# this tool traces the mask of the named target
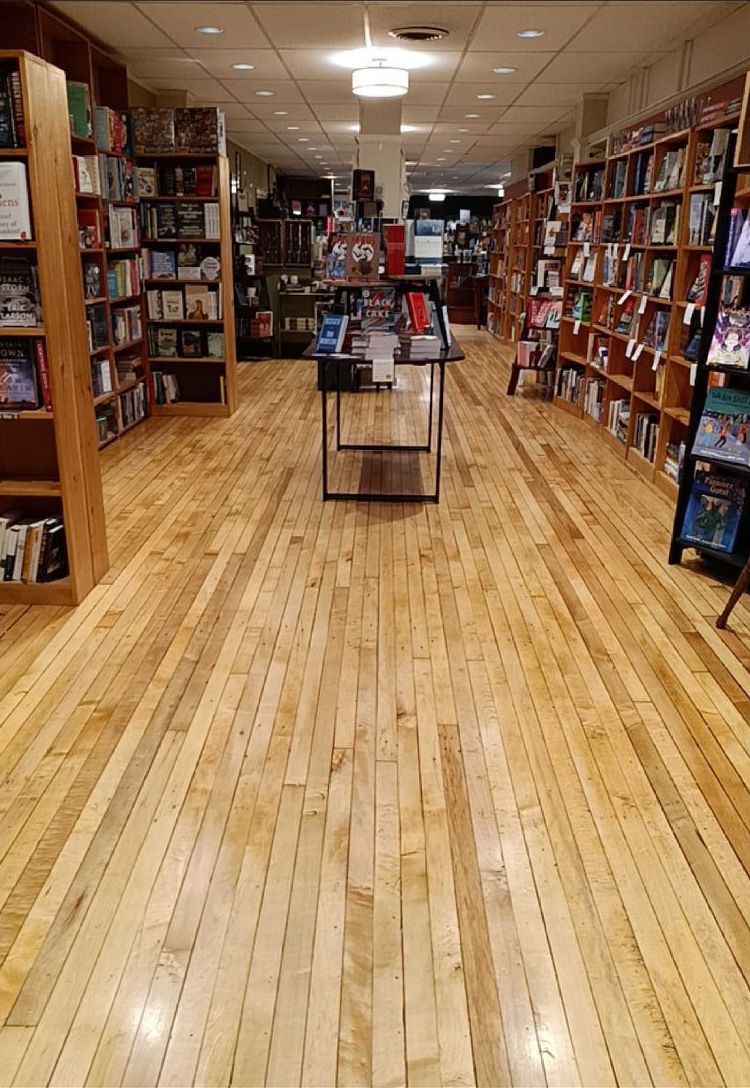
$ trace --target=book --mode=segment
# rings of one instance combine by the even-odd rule
[[[423,333],[430,325],[430,314],[426,297],[422,291],[408,291],[405,296],[410,323],[413,331],[417,333]]]
[[[739,268],[750,268],[750,214],[746,214],[742,226],[734,243],[728,263],[730,267]]]
[[[176,260],[174,250],[167,250],[149,249],[145,251],[146,255],[146,272],[147,278],[154,279],[172,279],[176,278]]]
[[[156,332],[157,355],[165,357],[177,357],[177,330],[173,328],[158,328]]]
[[[130,109],[133,146],[137,154],[175,150],[175,111],[171,108],[158,108],[134,107]]]
[[[192,152],[226,154],[226,145],[224,127],[224,115],[218,107],[180,107],[175,110],[174,134],[176,149]]]
[[[696,468],[680,535],[684,540],[706,545],[726,553],[731,553],[734,547],[747,489],[746,483],[737,477],[716,471],[699,463]]]
[[[316,352],[323,354],[337,353],[341,351],[346,333],[348,322],[348,315],[344,314],[326,313],[323,317],[316,345]]]
[[[102,277],[102,271],[101,266],[97,260],[93,259],[83,260],[83,271],[84,293],[86,299],[98,298],[103,296]]]
[[[345,273],[347,278],[361,280],[377,280],[379,263],[379,235],[375,233],[361,232],[353,232],[349,237],[345,261]]]
[[[206,338],[207,355],[212,358],[224,358],[224,336],[223,332],[208,332]]]
[[[23,254],[0,254],[0,327],[33,327],[41,322],[41,307],[36,266]]]
[[[42,403],[47,411],[52,411],[52,406],[51,391],[45,341],[40,338],[35,338],[33,343],[38,382]]]
[[[0,160],[0,240],[30,240],[32,236],[31,218],[26,175],[26,167],[24,163],[11,160]]]
[[[700,260],[699,267],[695,277],[688,290],[686,298],[688,302],[693,302],[699,307],[705,306],[711,263],[711,258],[710,254],[702,254]]]
[[[211,316],[211,305],[210,296],[213,292],[201,284],[188,283],[185,288],[186,316],[190,320],[208,320]]]
[[[149,167],[137,166],[135,175],[137,192],[140,198],[146,198],[156,196],[158,192],[157,173],[155,168]]]
[[[0,410],[9,410],[14,411],[35,409],[40,405],[36,369],[32,355],[32,346],[27,339],[11,338],[0,338]]]
[[[183,295],[181,290],[165,290],[161,292],[161,306],[164,319],[169,320],[181,320],[185,318],[185,312]]]
[[[750,392],[735,389],[712,387],[708,390],[692,451],[696,455],[701,455],[739,465],[750,466]]]
[[[72,134],[84,138],[91,138],[93,133],[90,93],[88,83],[73,81],[67,81],[66,86],[70,126]]]
[[[78,208],[77,213],[79,244],[80,249],[91,249],[100,248],[102,244],[101,226],[97,209],[88,209]]]
[[[202,330],[196,329],[182,329],[180,333],[180,355],[187,357],[203,357],[205,353],[203,345],[203,334]]]
[[[717,365],[747,369],[750,361],[750,310],[729,310],[722,307],[718,315],[707,359],[707,365]]]

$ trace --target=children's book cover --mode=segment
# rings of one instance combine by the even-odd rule
[[[704,544],[728,553],[733,551],[746,494],[746,484],[738,478],[697,467],[686,511],[681,534],[684,540]]]
[[[750,392],[726,388],[712,387],[708,391],[693,447],[692,453],[736,464],[750,465]]]
[[[737,310],[731,311],[723,309],[719,312],[707,360],[708,365],[719,365],[747,369],[750,358],[750,310]]]

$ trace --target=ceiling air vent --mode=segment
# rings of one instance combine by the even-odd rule
[[[428,42],[442,39],[448,36],[449,32],[446,28],[426,26],[405,26],[393,29],[388,32],[390,37],[403,41],[414,42]]]

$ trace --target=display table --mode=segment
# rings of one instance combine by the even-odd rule
[[[318,365],[318,384],[321,394],[323,500],[341,500],[399,502],[421,501],[439,503],[444,405],[445,368],[447,363],[461,361],[464,357],[455,339],[451,338],[450,348],[441,350],[435,357],[423,359],[395,359],[396,370],[405,367],[430,367],[429,402],[426,442],[419,444],[344,443],[341,434],[341,392],[352,388],[351,371],[357,365],[366,362],[362,357],[345,354],[318,354],[313,343],[306,350],[303,356],[315,359]],[[335,374],[336,416],[336,452],[354,451],[377,453],[435,453],[436,459],[434,492],[401,493],[334,491],[329,489],[328,468],[328,395],[332,368]],[[437,416],[437,430],[433,440],[435,366],[439,373]],[[381,389],[376,396],[398,396],[398,388]]]

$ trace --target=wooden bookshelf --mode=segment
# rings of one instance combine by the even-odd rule
[[[670,496],[676,495],[676,451],[686,439],[692,396],[691,359],[684,357],[688,344],[700,331],[701,309],[686,298],[703,260],[707,262],[712,250],[711,238],[691,239],[690,200],[701,195],[713,206],[716,181],[704,181],[700,168],[701,145],[710,144],[715,129],[730,129],[736,120],[736,113],[711,122],[660,135],[646,143],[613,147],[605,159],[575,164],[570,238],[565,264],[565,302],[555,403],[587,419],[628,463]],[[675,208],[680,218],[673,236],[666,241],[654,235],[656,218],[666,206]],[[598,200],[582,195],[586,178],[601,171],[602,191]],[[660,268],[659,262],[672,262],[669,290],[652,288]],[[676,183],[659,174],[680,154],[682,170]],[[582,318],[575,302],[583,291],[591,295],[591,316]],[[663,343],[650,342],[656,317],[669,325]],[[584,261],[593,260],[593,279],[586,283],[580,271],[581,254],[585,251]],[[654,428],[648,449],[639,443],[643,427]],[[588,215],[592,231],[585,241],[579,227]],[[632,306],[632,325],[625,330],[623,314]],[[634,235],[633,227],[642,222],[643,235]],[[606,352],[606,368],[601,365],[601,352]],[[643,185],[648,168],[651,180]]]
[[[0,599],[3,603],[68,605],[80,602],[107,570],[108,560],[100,473],[93,417],[83,295],[77,247],[76,205],[70,180],[70,141],[65,76],[61,70],[25,52],[0,50],[0,63],[19,67],[27,143],[18,159],[26,164],[35,246],[5,242],[4,249],[35,253],[43,315],[43,330],[35,330],[44,344],[53,410],[4,411],[0,416],[0,507],[4,511],[16,510],[24,517],[61,517],[64,523],[69,567],[68,577],[41,583],[0,581]],[[11,339],[19,330],[3,326],[0,335]]]
[[[493,206],[488,272],[489,279],[487,329],[497,337],[501,336],[503,319],[507,302],[506,298],[507,286],[509,236],[513,205],[513,201],[509,198]]]
[[[219,211],[219,237],[208,237],[204,234],[193,237],[154,238],[142,227],[141,244],[144,251],[174,250],[177,258],[180,246],[194,244],[201,254],[218,257],[220,263],[219,280],[183,280],[178,277],[165,282],[150,276],[147,287],[152,290],[163,287],[172,291],[198,283],[207,288],[216,288],[221,297],[221,318],[201,320],[149,318],[147,306],[144,315],[145,341],[151,378],[151,411],[154,416],[174,415],[227,417],[235,411],[237,404],[237,370],[234,316],[234,290],[229,173],[228,161],[226,155],[216,155],[168,152],[136,155],[137,166],[153,168],[160,181],[162,166],[215,166],[216,194],[211,196],[187,196],[182,200],[167,196],[164,201],[177,209],[189,201],[203,205],[217,203]],[[222,357],[190,356],[180,349],[182,331],[201,329],[207,333],[222,333],[224,350]],[[173,374],[179,387],[179,400],[171,403],[160,403],[158,374]],[[161,355],[157,349],[158,330],[175,329],[177,345],[175,356]],[[157,195],[142,201],[142,207],[147,210],[161,203],[162,197]]]

